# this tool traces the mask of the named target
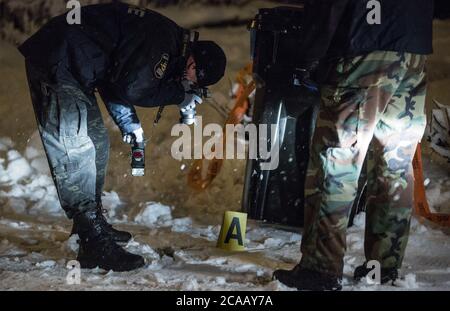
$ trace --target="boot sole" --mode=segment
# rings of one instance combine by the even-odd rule
[[[140,268],[144,266],[145,266],[145,261],[136,264],[131,266],[120,266],[122,265],[114,266],[107,265],[94,261],[85,259],[81,259],[79,258],[76,260],[80,263],[80,267],[84,269],[94,269],[98,267],[107,271],[111,270],[115,272],[123,272],[132,271]]]
[[[303,291],[341,291],[342,289],[342,285],[338,284],[334,286],[319,286],[321,285],[313,286],[308,286],[310,287],[306,289],[301,285],[297,284],[296,280],[292,279],[294,278],[287,277],[283,275],[278,275],[278,278],[274,273],[272,276],[272,280],[276,280],[288,287],[298,289],[296,290]]]
[[[119,244],[126,244],[133,239],[131,238],[126,240],[122,239],[113,239],[114,241],[115,242]]]

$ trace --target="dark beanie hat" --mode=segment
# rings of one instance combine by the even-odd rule
[[[196,64],[197,82],[199,86],[207,86],[212,85],[218,82],[224,75],[227,61],[226,56],[224,52],[221,47],[212,41],[197,41],[193,48],[193,54]]]

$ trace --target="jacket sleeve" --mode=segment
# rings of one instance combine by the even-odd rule
[[[307,62],[321,59],[325,57],[341,20],[344,14],[346,7],[350,0],[307,0],[305,3],[305,14],[303,38],[302,46],[300,50],[302,54],[303,59]]]
[[[134,106],[128,103],[117,98],[112,91],[108,87],[105,86],[98,88],[100,94],[110,115],[116,124],[119,128],[123,135],[130,133],[142,127]]]

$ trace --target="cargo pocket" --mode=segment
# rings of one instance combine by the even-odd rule
[[[94,156],[94,150],[90,149],[88,153],[84,152],[79,154],[66,163],[60,163],[59,166],[54,168],[55,179],[58,192],[64,207],[68,207],[75,208],[84,202],[95,202],[96,194],[96,173]]]
[[[64,147],[67,158],[64,164],[64,167],[67,173],[74,173],[75,171],[89,167],[95,172],[95,147],[91,139],[88,135],[88,111],[86,106],[90,104],[89,100],[82,91],[77,88],[69,86],[62,86],[58,91],[58,101],[60,125],[59,123],[60,140]],[[94,166],[91,167],[93,162]]]
[[[39,90],[39,95],[32,94],[34,111],[37,119],[40,132],[44,132],[45,131],[53,133],[57,133],[59,128],[59,112],[57,94],[52,86],[42,81],[38,81],[35,89]]]
[[[346,148],[355,147],[358,141],[358,134],[360,129],[362,112],[362,108],[366,99],[366,90],[358,88],[347,88],[324,86],[322,89],[322,97],[321,110],[318,122],[318,127],[323,127],[328,134],[325,136],[327,146],[335,148]]]
[[[89,101],[82,91],[76,88],[64,86],[57,92],[57,96],[59,111],[59,126],[60,136],[69,138],[78,137],[87,137],[87,109],[86,105],[88,105]]]
[[[363,132],[362,126],[363,118],[363,110],[367,95],[367,89],[362,88],[336,87],[325,86],[322,90],[321,124],[327,130],[323,130],[326,147],[320,154],[323,172],[323,180],[322,189],[327,198],[327,202],[331,202],[325,207],[326,213],[335,214],[344,217],[348,211],[349,202],[351,202],[354,194],[358,179],[359,165],[359,145]],[[340,228],[342,224],[335,224]]]

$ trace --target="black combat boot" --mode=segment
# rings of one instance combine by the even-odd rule
[[[78,234],[80,238],[79,242],[80,246],[77,259],[80,263],[81,267],[91,269],[97,267],[107,270],[112,270],[117,272],[134,270],[145,265],[144,257],[133,254],[127,252],[119,246],[109,233],[104,230],[104,226],[102,218],[97,211],[93,210],[77,214],[74,218],[74,223],[76,223]]]
[[[97,207],[97,214],[98,212],[99,221],[103,228],[103,230],[111,236],[113,240],[119,243],[126,243],[132,239],[132,235],[128,232],[115,229],[109,224],[103,214],[104,212],[103,207],[101,203],[99,203]],[[76,234],[78,234],[78,230],[76,222],[74,222],[72,228],[71,235]]]
[[[381,284],[385,284],[389,282],[393,283],[397,278],[398,280],[398,270],[395,268],[381,268]],[[369,272],[370,272],[374,269],[368,269],[367,266],[367,262],[362,265],[357,267],[354,272],[354,280],[359,281],[367,276]]]
[[[273,278],[279,281],[289,287],[296,288],[299,290],[312,291],[338,291],[342,289],[341,278],[334,275],[322,273],[315,271],[303,268],[302,269],[298,264],[294,269],[290,270],[276,270],[273,274]]]

